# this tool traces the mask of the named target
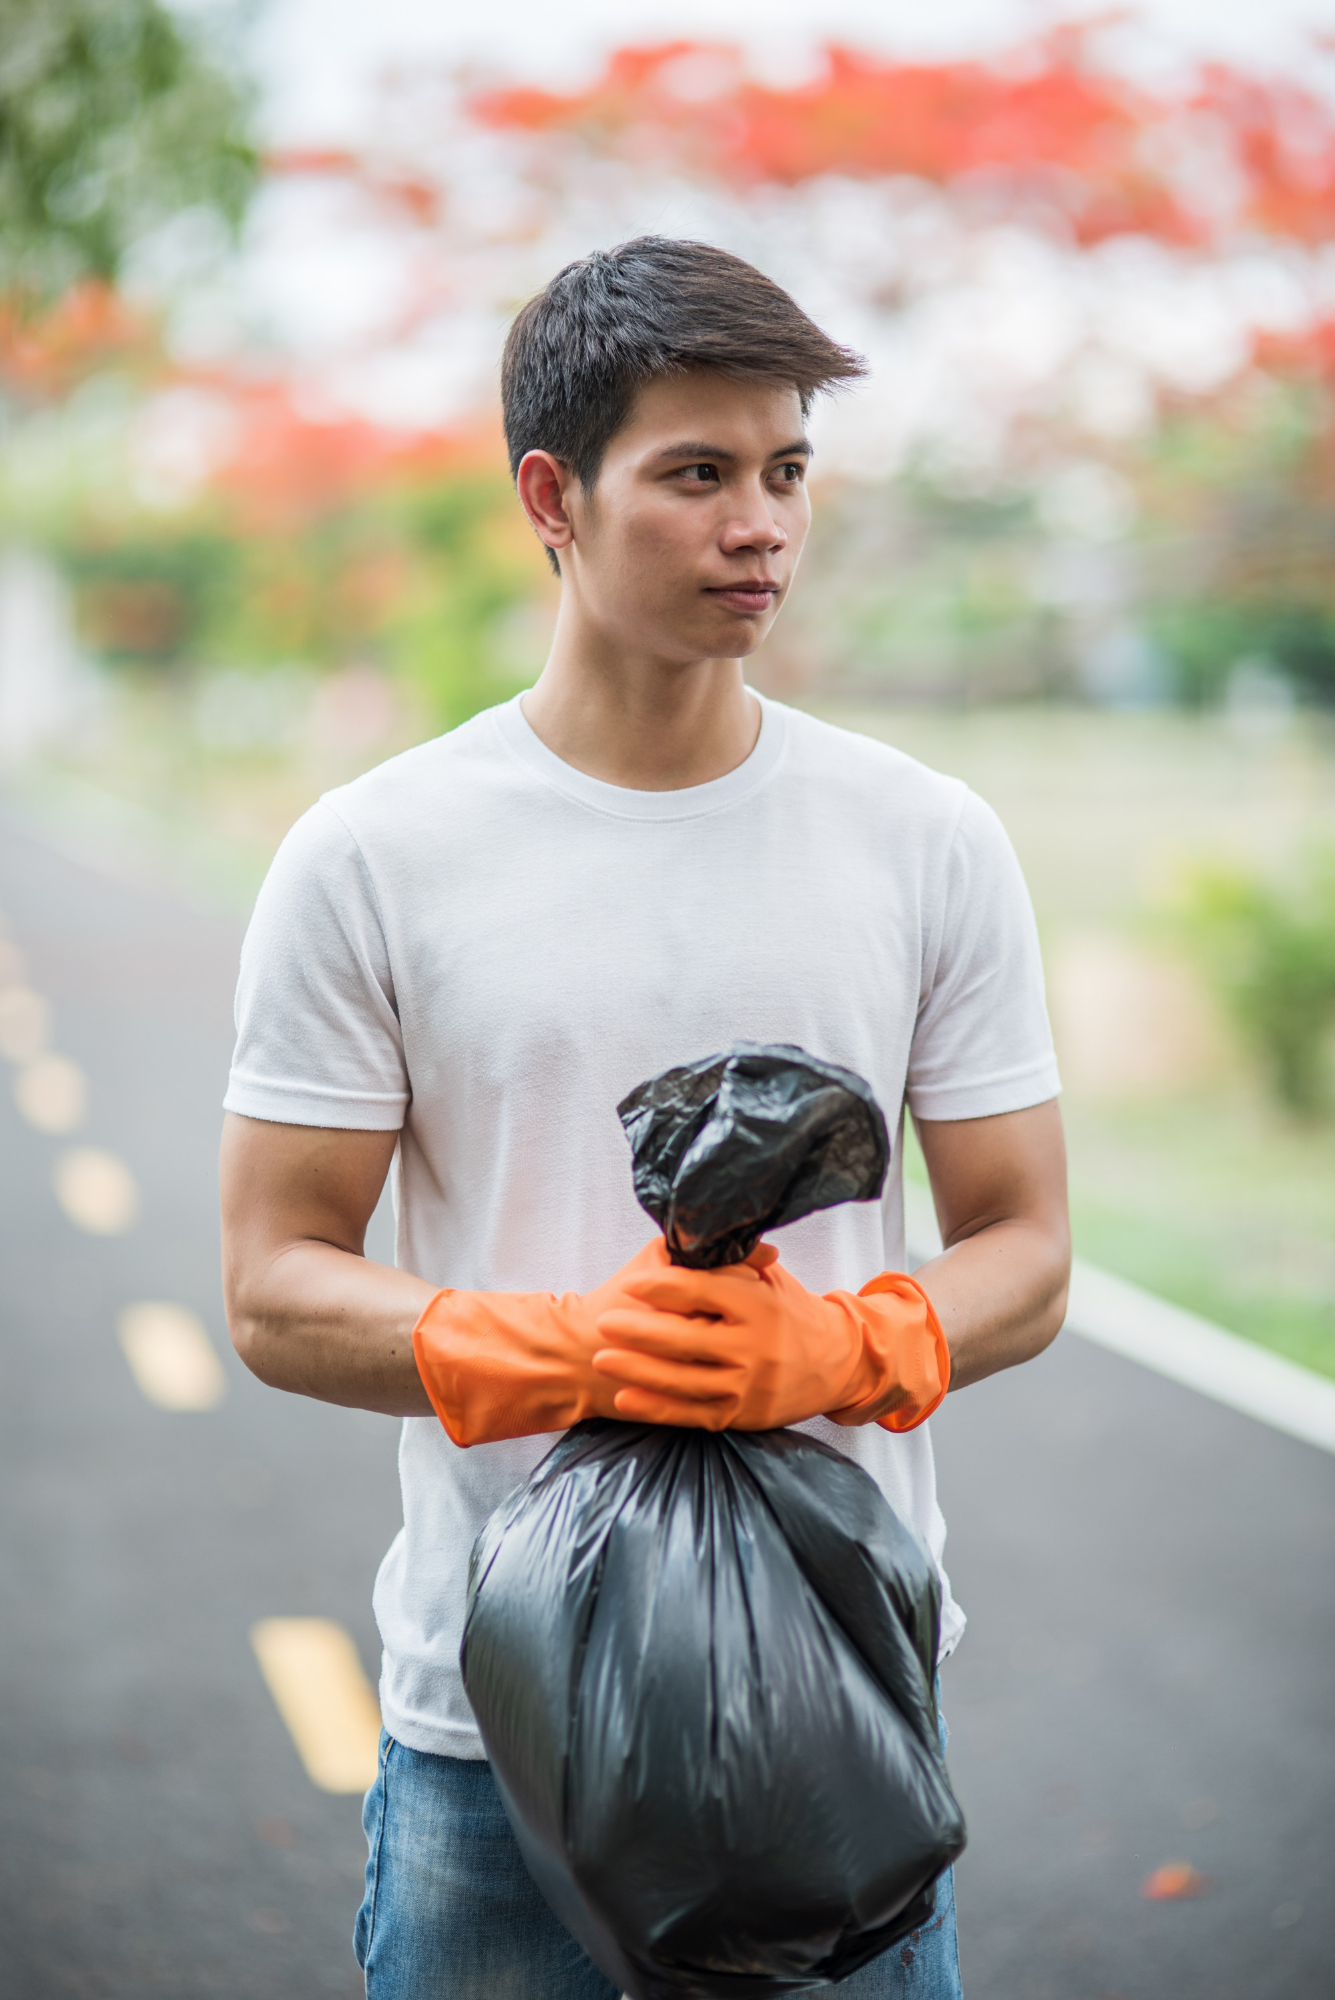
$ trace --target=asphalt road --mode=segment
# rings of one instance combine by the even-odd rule
[[[316,1614],[343,1623],[374,1680],[377,1646],[368,1603],[375,1568],[398,1523],[394,1424],[274,1395],[250,1380],[227,1346],[218,1293],[214,1165],[238,927],[68,859],[11,828],[0,827],[0,908],[54,1014],[56,1045],[89,1073],[92,1105],[77,1142],[110,1148],[130,1165],[143,1195],[138,1225],[116,1238],[81,1233],[56,1204],[51,1175],[69,1140],[36,1133],[19,1117],[0,1066],[0,1800],[0,1997],[211,1995],[296,1999],[361,1991],[349,1941],[363,1860],[358,1801],[313,1788],[264,1685],[246,1635],[258,1617]],[[958,1885],[969,2000],[1329,2000],[1335,1989],[1335,1460],[1068,1336],[1033,1366],[953,1398],[935,1427],[952,1575],[971,1627],[944,1680],[953,1772],[972,1830]],[[118,1311],[135,1299],[170,1299],[199,1313],[225,1362],[229,1394],[217,1410],[190,1414],[154,1408],[137,1389],[113,1333]],[[1146,1901],[1144,1877],[1180,1860],[1206,1878],[1187,1900]]]

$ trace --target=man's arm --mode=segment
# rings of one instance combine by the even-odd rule
[[[422,1279],[364,1259],[364,1237],[392,1159],[397,1135],[273,1124],[230,1114],[225,1123],[221,1163],[225,1301],[233,1342],[250,1370],[269,1385],[344,1405],[399,1415],[432,1414],[413,1353],[412,1331],[436,1289]],[[968,1121],[920,1121],[918,1128],[947,1249],[915,1275],[937,1310],[951,1349],[955,1388],[1032,1357],[1050,1342],[1063,1322],[1069,1263],[1064,1150],[1056,1102],[1020,1112]]]
[[[398,1135],[392,1131],[350,1131],[271,1123],[227,1114],[220,1161],[225,1306],[233,1342],[244,1363],[268,1385],[337,1404],[397,1415],[433,1414],[414,1356],[411,1332],[437,1288],[408,1273],[371,1262],[364,1257],[365,1231],[385,1183]]]
[[[914,1274],[936,1310],[951,1351],[951,1389],[962,1387],[1038,1355],[1055,1337],[1065,1317],[1071,1257],[1063,1129],[1056,1100],[1021,1111],[962,1121],[915,1121],[946,1248]]]

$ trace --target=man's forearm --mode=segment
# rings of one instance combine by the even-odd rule
[[[269,1385],[328,1402],[395,1415],[432,1415],[432,1408],[417,1371],[412,1342],[412,1329],[437,1288],[423,1280],[323,1242],[297,1242],[278,1253],[260,1274],[227,1285],[228,1318],[235,1348],[252,1372]]]
[[[958,1241],[913,1274],[933,1303],[951,1351],[951,1389],[963,1387],[1039,1354],[1057,1334],[1065,1318],[1070,1251],[1063,1233],[1023,1220],[1002,1220]]]
[[[953,1389],[1032,1358],[1053,1340],[1064,1319],[1070,1259],[1064,1144],[1058,1103],[1052,1100],[1015,1112],[957,1121],[915,1120],[946,1250],[913,1274],[934,1305],[951,1352]]]

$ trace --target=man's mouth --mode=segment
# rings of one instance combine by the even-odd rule
[[[710,587],[707,592],[718,601],[739,612],[756,614],[767,612],[772,606],[781,588],[777,583],[760,580],[744,580],[736,584],[723,587]]]

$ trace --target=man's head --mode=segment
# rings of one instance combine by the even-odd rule
[[[645,621],[673,654],[741,656],[760,644],[791,578],[807,526],[805,417],[816,394],[865,371],[861,360],[826,336],[782,289],[746,262],[712,246],[647,236],[571,264],[519,313],[508,336],[502,370],[503,408],[511,465],[525,508],[564,578],[575,583],[592,614],[615,630],[629,618],[643,640],[655,644]]]

